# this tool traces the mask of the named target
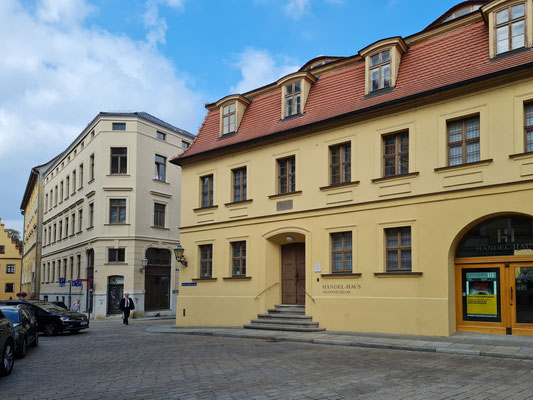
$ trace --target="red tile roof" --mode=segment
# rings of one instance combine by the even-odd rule
[[[215,109],[209,112],[192,146],[175,159],[179,164],[181,159],[188,158],[206,152],[270,135],[352,112],[356,112],[397,100],[481,77],[533,62],[533,53],[531,49],[495,59],[489,60],[489,37],[488,26],[483,22],[477,22],[412,45],[402,57],[395,89],[375,96],[365,96],[364,62],[323,73],[312,87],[302,116],[281,121],[281,89],[277,88],[269,92],[256,96],[247,108],[237,133],[231,137],[219,138],[219,110]]]

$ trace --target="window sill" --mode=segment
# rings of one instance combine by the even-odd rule
[[[83,233],[83,231],[80,231],[75,234],[78,235],[79,235]]]
[[[222,140],[233,137],[238,133],[235,131],[233,132],[229,132],[225,134],[220,135],[217,141]]]
[[[514,160],[516,159],[520,160],[521,159],[529,158],[533,157],[533,151],[529,151],[531,152],[526,152],[513,154],[509,155],[509,158]]]
[[[305,115],[305,113],[297,113],[299,114],[295,114],[288,116],[286,116],[282,119],[280,119],[280,122],[290,121],[291,120],[301,117]]]
[[[358,278],[362,276],[362,273],[346,273],[342,272],[344,273],[335,273],[325,274],[321,274],[321,277],[327,279],[332,279],[339,278],[337,279],[354,278]]]
[[[529,46],[526,46],[519,48],[500,53],[491,58],[490,61],[496,61],[525,52],[530,51],[530,47]]]
[[[90,226],[92,227],[88,227],[87,230],[87,231],[91,231],[94,230],[94,226]]]
[[[417,172],[413,172],[411,173],[407,173],[394,175],[378,178],[371,179],[372,183],[378,183],[390,181],[399,180],[418,176],[421,173]]]
[[[116,173],[118,174],[111,174],[105,175],[108,177],[130,177],[130,175],[128,174],[120,174]]]
[[[151,179],[155,182],[167,185],[170,185],[170,183],[165,181],[156,179]]]
[[[106,262],[108,263],[104,263],[104,265],[116,265],[125,266],[129,264],[126,262]]]
[[[339,188],[350,187],[359,185],[360,181],[353,181],[349,182],[346,182],[337,184],[333,184],[328,186],[325,186],[318,188],[322,191],[327,191],[334,190]]]
[[[251,199],[246,199],[248,200],[244,200],[227,203],[223,204],[227,207],[230,207],[235,206],[249,204],[253,202],[253,200]]]
[[[251,280],[252,277],[250,276],[236,276],[232,277],[223,277],[223,280],[236,280],[247,281]]]
[[[387,87],[371,91],[365,95],[365,99],[371,98],[384,94],[389,93],[395,90],[395,88],[394,86],[390,86],[388,87]]]
[[[212,205],[214,206],[201,207],[193,209],[194,212],[199,212],[211,210],[214,210],[218,208],[218,205]]]
[[[481,166],[485,166],[488,165],[493,162],[493,159],[484,159],[486,160],[482,160],[470,163],[456,165],[436,168],[433,170],[438,173],[441,172],[445,172],[450,170],[465,169]]]
[[[92,184],[95,180],[93,177],[92,179],[88,181],[88,184]]]
[[[301,190],[298,191],[296,191],[279,194],[271,195],[268,196],[269,199],[275,199],[279,198],[297,196],[302,194]]]
[[[204,281],[202,282],[208,281],[206,282],[213,281],[217,281],[217,278],[193,278],[192,280],[193,282]]]
[[[163,227],[159,226],[152,226],[150,227],[154,229],[165,230],[170,230],[170,228]]]
[[[374,276],[379,277],[399,277],[397,276],[404,277],[417,277],[422,276],[423,272],[403,271],[399,271],[397,272],[376,272],[375,271]]]
[[[127,223],[108,223],[104,224],[104,226],[128,226],[131,224]]]

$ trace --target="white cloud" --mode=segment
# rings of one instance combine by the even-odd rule
[[[157,45],[157,43],[165,43],[165,38],[167,27],[168,27],[165,19],[159,16],[159,8],[161,5],[176,9],[183,9],[183,0],[146,0],[146,10],[143,16],[145,27],[149,29],[146,37],[148,42],[152,45]]]
[[[96,27],[87,28],[82,21],[91,9],[84,1],[62,1],[62,8],[56,0],[42,1],[33,9],[16,0],[0,0],[0,72],[0,181],[2,188],[0,199],[0,217],[9,220],[20,216],[19,207],[31,167],[46,162],[65,148],[85,127],[99,111],[127,110],[134,111],[145,111],[187,130],[195,132],[203,116],[202,98],[189,87],[190,78],[179,73],[174,65],[147,41],[135,41],[124,35],[115,35]]]
[[[286,15],[292,18],[297,19],[301,18],[304,13],[310,8],[310,0],[288,0],[288,1],[284,8],[284,11]]]
[[[233,93],[243,93],[273,82],[283,76],[296,71],[301,67],[291,60],[282,60],[281,66],[268,51],[249,48],[238,56],[238,60],[235,65],[241,70],[242,78],[237,84],[229,89]]]

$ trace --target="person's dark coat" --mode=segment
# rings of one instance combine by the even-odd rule
[[[130,310],[134,310],[135,308],[133,300],[130,298],[128,298],[129,302],[129,307],[126,308],[125,305],[125,298],[122,298],[120,303],[119,308],[122,311],[124,311],[125,308]]]

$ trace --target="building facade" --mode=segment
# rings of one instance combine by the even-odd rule
[[[173,314],[178,290],[176,262],[171,254],[178,240],[180,185],[180,169],[166,161],[182,152],[192,141],[193,135],[145,113],[100,113],[53,163],[44,175],[43,248],[41,262],[41,285],[40,298],[49,301],[64,301],[68,306],[77,299],[81,300],[82,310],[90,310],[97,319],[119,313],[119,302],[126,291],[136,304],[135,315]],[[147,258],[147,267],[141,262]]]
[[[305,305],[305,314],[328,330],[431,335],[449,335],[456,331],[533,334],[533,74],[533,0],[463,1],[416,35],[379,40],[350,57],[321,57],[311,60],[298,71],[270,85],[242,94],[229,96],[207,106],[208,113],[193,145],[172,162],[182,166],[182,182],[190,190],[182,196],[181,240],[188,266],[180,272],[181,289],[177,307],[177,326],[233,326],[246,324],[280,303]]]
[[[40,261],[42,246],[43,187],[43,175],[54,160],[52,160],[46,164],[32,168],[21,204],[20,208],[24,218],[22,268],[21,272],[20,291],[26,294],[26,298],[35,299],[39,299],[40,279]]]
[[[9,235],[3,224],[2,224],[0,219],[0,300],[15,299],[20,290],[21,262],[21,257],[20,250],[16,244]]]

